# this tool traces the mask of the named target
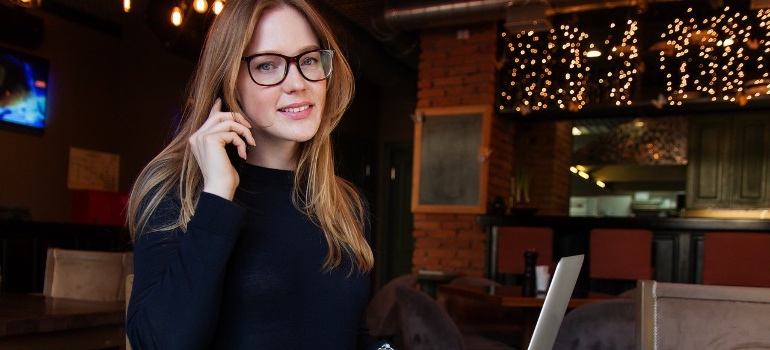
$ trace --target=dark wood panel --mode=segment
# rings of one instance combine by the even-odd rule
[[[727,206],[726,190],[727,172],[726,168],[729,142],[728,134],[730,129],[729,118],[709,117],[707,118],[691,118],[690,125],[691,130],[690,135],[688,155],[689,160],[688,169],[688,207],[704,207]]]
[[[768,199],[766,194],[767,160],[770,155],[769,137],[770,123],[765,116],[749,118],[736,118],[734,127],[735,131],[734,135],[736,147],[735,174],[735,181],[733,189],[732,201],[733,205],[750,207],[766,205]]]

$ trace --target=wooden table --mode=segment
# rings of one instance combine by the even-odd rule
[[[522,328],[521,341],[521,345],[520,349],[527,349],[536,325],[540,312],[545,300],[545,295],[534,297],[528,297],[522,296],[522,288],[518,286],[474,286],[445,284],[437,286],[437,299],[444,306],[448,296],[455,296],[469,298],[475,300],[486,302],[504,307],[515,307],[520,308],[523,312],[524,318],[521,322]],[[597,293],[589,293],[585,296],[577,297],[572,297],[568,304],[568,310],[585,304],[614,297],[616,296]]]
[[[124,346],[125,342],[125,302],[98,302],[45,297],[41,295],[29,294],[0,294],[0,349],[8,350],[17,349],[95,349]]]

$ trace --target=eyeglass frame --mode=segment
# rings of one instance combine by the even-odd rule
[[[309,50],[292,57],[276,53],[260,53],[241,57],[241,60],[246,63],[246,68],[250,78],[256,84],[262,86],[275,86],[280,84],[286,79],[291,64],[294,63],[301,76],[306,80],[312,82],[318,82],[329,78],[333,70],[333,64],[334,50],[330,49],[312,49],[314,50]],[[285,60],[286,64],[282,79],[273,84],[261,84],[256,81],[252,74],[250,67],[250,61],[255,58],[261,56],[268,56],[266,55],[279,56]],[[332,61],[330,61],[330,68],[328,73],[323,78],[314,80],[310,79],[306,77],[299,65],[299,58],[313,52],[328,52]]]

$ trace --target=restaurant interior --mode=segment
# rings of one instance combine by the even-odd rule
[[[529,297],[523,290],[535,280],[549,280],[542,267],[552,275],[561,257],[585,255],[554,349],[682,348],[770,348],[770,333],[760,327],[770,308],[770,176],[770,1],[764,0],[315,0],[339,40],[355,74],[356,95],[333,136],[337,173],[359,187],[371,205],[375,262],[367,321],[372,334],[392,340],[401,349],[523,349],[529,344],[548,286]],[[133,274],[130,237],[124,225],[127,194],[140,170],[169,142],[180,122],[186,87],[194,69],[207,28],[223,0],[0,0],[0,324],[0,348],[125,348],[123,319]],[[86,296],[70,295],[59,274],[96,294]],[[80,262],[99,261],[97,277],[85,276]],[[415,298],[403,287],[421,291]],[[30,294],[34,305],[22,307]]]

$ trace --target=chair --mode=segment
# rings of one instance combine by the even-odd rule
[[[398,311],[404,345],[404,350],[510,350],[514,349],[506,344],[475,335],[463,335],[447,313],[436,301],[420,291],[407,286],[397,285],[395,290],[398,301]]]
[[[562,323],[553,348],[555,350],[587,350],[600,349],[631,350],[635,349],[636,298],[618,298],[604,300],[590,303],[580,306],[568,312],[565,316]]]
[[[770,260],[770,234],[762,233],[728,232],[706,232],[704,236],[702,275],[702,284],[765,287],[770,287]]]
[[[440,302],[462,333],[471,334],[476,334],[486,337],[512,343],[520,343],[516,337],[520,337],[522,328],[519,322],[524,317],[521,308],[503,308],[493,304],[458,296],[450,295],[443,298]],[[499,282],[484,277],[468,276],[460,276],[451,281],[449,285],[484,286],[501,286]]]
[[[649,230],[637,229],[612,229],[594,229],[590,231],[589,270],[589,278],[595,280],[621,280],[629,283],[629,289],[635,287],[636,281],[642,279],[653,279],[652,254],[653,232]],[[611,292],[623,292],[615,290]]]
[[[653,280],[639,280],[638,285],[636,330],[635,334],[637,349],[770,349],[770,334],[767,330],[767,326],[770,322],[770,289],[766,288],[706,285],[657,282]]]
[[[548,227],[501,226],[496,228],[496,239],[495,248],[492,250],[495,255],[492,260],[497,263],[495,272],[499,281],[509,284],[505,275],[513,275],[518,276],[523,274],[525,269],[524,254],[528,249],[534,249],[538,252],[537,265],[549,265],[549,271],[553,271],[554,264],[552,255],[553,249],[553,230]]]
[[[133,252],[109,252],[74,250],[55,248],[48,248],[43,293],[43,294],[50,297],[102,301],[126,301],[125,286],[126,276],[133,272]]]
[[[135,274],[129,274],[126,276],[125,285],[125,294],[126,296],[125,300],[126,312],[127,312],[132,290],[134,275]],[[128,350],[132,350],[132,348],[128,339],[127,334],[126,336],[126,344],[125,349]]]
[[[397,334],[400,328],[398,317],[397,299],[395,287],[400,285],[412,288],[418,288],[417,275],[411,274],[407,274],[395,278],[386,283],[379,291],[377,291],[367,305],[367,325],[372,336],[379,337],[391,337]]]

